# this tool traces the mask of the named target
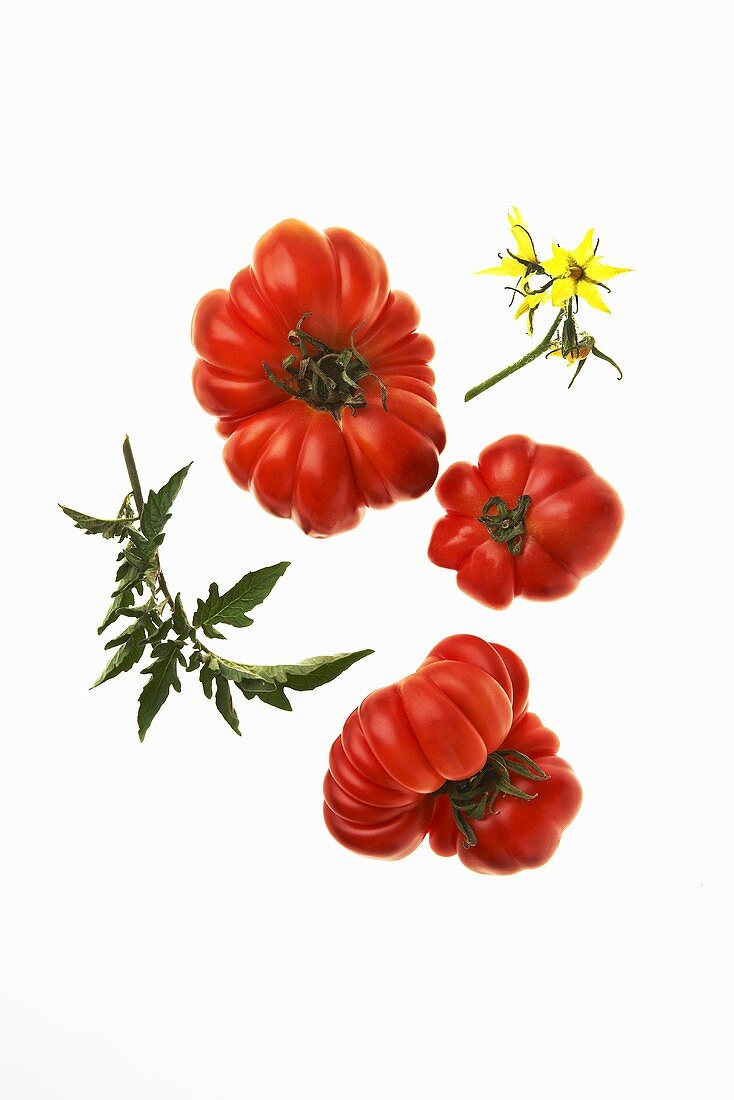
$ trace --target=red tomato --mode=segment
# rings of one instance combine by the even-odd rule
[[[435,524],[428,551],[429,559],[438,566],[458,570],[458,587],[481,603],[496,609],[506,608],[517,595],[536,600],[555,600],[574,591],[582,578],[597,568],[608,554],[624,521],[621,501],[610,485],[594,473],[588,462],[581,455],[561,447],[539,444],[522,435],[507,436],[483,450],[475,467],[464,461],[450,465],[438,481],[435,494],[448,514]]]
[[[214,290],[201,299],[193,317],[192,338],[199,357],[193,372],[194,392],[205,410],[219,418],[218,430],[227,438],[224,459],[237,485],[252,491],[262,506],[273,514],[294,519],[308,534],[324,537],[354,528],[368,506],[380,508],[425,494],[435,480],[446,434],[436,406],[430,362],[435,348],[429,338],[415,331],[420,316],[413,300],[404,293],[391,291],[384,260],[374,247],[346,229],[333,228],[322,233],[293,218],[271,228],[256,244],[252,264],[236,275],[229,290]]]
[[[526,713],[514,726],[502,745],[502,751],[517,750],[531,759],[549,777],[539,782],[513,773],[512,780],[514,786],[534,796],[531,802],[509,795],[500,796],[493,807],[495,811],[470,822],[476,838],[475,845],[467,845],[454,819],[449,798],[443,795],[436,799],[430,829],[430,845],[437,854],[447,856],[457,854],[464,865],[479,873],[504,875],[540,866],[547,862],[557,849],[563,831],[574,819],[581,805],[582,793],[579,782],[569,764],[556,754],[559,746],[557,736],[546,728],[536,714]]]
[[[411,677],[394,686],[398,695],[375,693],[347,718],[342,734],[333,744],[324,785],[324,818],[329,831],[344,846],[363,855],[386,859],[403,858],[418,847],[430,829],[430,845],[438,855],[457,855],[473,871],[504,874],[546,863],[557,847],[561,832],[575,816],[581,801],[581,789],[568,764],[556,756],[558,738],[527,710],[527,673],[518,656],[503,647],[491,646],[472,636],[459,635],[438,644],[415,675],[415,692],[427,691],[420,709],[406,725],[407,707],[400,715],[400,691]],[[522,753],[549,778],[538,780],[511,772],[512,787],[533,796],[532,802],[498,792],[491,811],[468,819],[477,843],[467,846],[453,814],[450,796],[462,807],[460,783],[452,779],[428,790],[427,777],[432,774],[427,752],[415,752],[425,728],[429,728],[428,746],[435,751],[434,723],[426,717],[435,702],[437,716],[447,721],[448,713],[432,691],[441,665],[448,666],[450,687],[456,688],[455,672],[458,664],[474,670],[475,682],[483,692],[485,677],[496,671],[504,698],[514,700],[515,721],[507,736],[484,753],[481,764],[461,777],[471,781],[480,773],[492,776],[497,756],[510,764],[514,758],[524,768]],[[473,738],[462,723],[446,721],[454,757],[467,751],[463,741],[476,748],[476,725]],[[439,754],[442,768],[451,755],[444,745]],[[411,787],[396,777],[396,771],[409,780]],[[440,780],[434,766],[432,784]],[[405,746],[405,757],[400,760],[400,746]],[[430,681],[419,678],[430,670]]]

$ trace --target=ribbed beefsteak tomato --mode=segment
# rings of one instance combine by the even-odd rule
[[[367,506],[380,508],[424,494],[435,481],[446,434],[436,406],[430,362],[434,349],[430,338],[415,331],[420,318],[416,305],[406,293],[391,291],[384,259],[374,247],[347,229],[333,228],[322,233],[293,218],[271,228],[256,244],[252,263],[234,277],[229,290],[214,290],[201,299],[193,317],[192,338],[199,357],[193,371],[194,391],[203,408],[219,418],[218,429],[227,439],[223,455],[233,479],[273,515],[290,517],[312,536],[329,536],[357,526]]]
[[[484,605],[497,609],[506,608],[517,595],[536,600],[554,600],[574,591],[582,578],[597,568],[609,553],[623,522],[623,505],[613,488],[595,473],[587,460],[575,452],[558,446],[538,444],[524,435],[511,435],[483,449],[476,467],[466,462],[455,463],[444,472],[436,485],[436,497],[448,513],[435,524],[428,551],[429,559],[438,566],[457,570],[458,587]]]
[[[581,801],[581,788],[567,763],[555,755],[559,740],[532,714],[527,713],[528,678],[524,665],[512,651],[463,634],[439,642],[414,677],[372,695],[349,716],[340,737],[332,745],[324,788],[324,819],[331,834],[346,848],[374,858],[399,859],[413,852],[430,831],[430,845],[440,856],[458,854],[468,868],[484,873],[507,874],[546,863],[557,847],[561,832],[575,816]],[[433,692],[437,683],[454,687],[457,664],[475,672],[481,700],[486,677],[493,679],[512,706],[513,727],[499,742],[480,731],[475,721],[478,710],[447,692],[442,699]],[[455,777],[442,780],[449,757],[453,765],[465,754],[463,766],[451,768]],[[403,704],[405,682],[413,681],[410,706]],[[469,766],[467,746],[475,750],[479,741],[486,745],[483,752],[473,756]],[[450,669],[448,681],[435,676],[442,664]],[[443,746],[439,741],[442,724],[448,735]],[[428,680],[418,678],[429,670],[433,673]]]

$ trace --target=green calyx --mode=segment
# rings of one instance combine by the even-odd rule
[[[502,497],[496,496],[491,497],[484,506],[477,521],[485,526],[494,542],[505,544],[512,557],[521,554],[523,537],[525,533],[525,519],[527,511],[531,503],[531,497],[522,494],[518,499],[515,507],[510,509]]]
[[[481,820],[495,812],[494,807],[499,796],[518,798],[523,801],[531,801],[537,797],[517,787],[511,780],[511,774],[517,774],[535,781],[543,781],[550,778],[530,757],[516,750],[498,750],[489,755],[483,769],[473,777],[459,781],[448,781],[436,792],[436,796],[443,795],[449,798],[455,823],[463,837],[464,848],[468,848],[477,844],[477,837],[471,824],[471,820]]]
[[[344,408],[349,408],[354,413],[368,404],[359,381],[367,377],[375,378],[380,389],[383,409],[387,409],[387,392],[383,383],[371,370],[368,362],[355,346],[355,329],[352,334],[349,346],[339,351],[332,349],[303,329],[303,322],[312,314],[308,312],[303,314],[287,339],[298,350],[283,360],[281,366],[289,377],[289,382],[276,377],[266,362],[262,362],[265,373],[271,382],[290,395],[321,411],[327,411],[339,422]]]

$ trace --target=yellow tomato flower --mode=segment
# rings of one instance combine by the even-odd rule
[[[553,243],[553,256],[543,263],[543,268],[554,280],[551,290],[552,304],[559,309],[565,302],[577,295],[583,298],[593,307],[606,312],[610,312],[600,295],[599,286],[616,275],[632,270],[613,266],[601,262],[601,258],[596,256],[593,242],[594,230],[590,229],[578,247],[572,253]]]
[[[499,265],[476,272],[476,274],[493,274],[516,278],[526,276],[529,268],[540,267],[539,262],[530,233],[517,207],[513,207],[508,219],[515,243],[513,254],[509,254],[504,257]]]

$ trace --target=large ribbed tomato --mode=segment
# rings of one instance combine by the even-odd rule
[[[512,434],[483,449],[476,467],[466,462],[455,463],[443,473],[436,487],[437,498],[448,514],[436,522],[427,554],[434,565],[457,570],[458,587],[485,605],[497,609],[506,608],[517,595],[536,600],[553,600],[573,592],[582,578],[597,568],[608,554],[624,521],[622,503],[613,488],[595,473],[587,460],[575,452],[558,446],[539,444],[524,436]]]
[[[435,481],[445,436],[433,389],[434,373],[428,365],[435,351],[429,338],[415,331],[420,316],[409,295],[391,291],[384,260],[373,246],[346,229],[327,229],[324,234],[293,218],[270,228],[255,246],[252,264],[235,275],[229,290],[214,290],[201,299],[193,317],[192,338],[199,357],[193,372],[194,392],[205,410],[219,418],[218,431],[227,438],[224,459],[237,485],[252,491],[262,506],[276,516],[291,517],[310,535],[327,536],[356,527],[366,506],[381,507],[423,495]]]
[[[417,848],[430,830],[431,847],[440,855],[458,854],[465,865],[476,872],[504,874],[541,865],[555,852],[562,830],[575,816],[581,801],[581,788],[567,763],[555,755],[559,740],[527,709],[528,677],[522,661],[511,651],[468,635],[450,637],[437,645],[417,673],[389,689],[374,693],[348,717],[341,735],[332,746],[324,788],[324,817],[328,830],[344,846],[363,855],[385,859],[401,859]],[[438,683],[452,682],[457,665],[474,670],[480,694],[489,676],[512,704],[513,723],[509,732],[488,751],[486,729],[480,737],[475,721],[479,709],[472,707],[472,731],[460,718],[470,715],[463,698],[455,714],[456,696],[440,698],[431,690]],[[481,740],[486,748],[453,770],[454,777],[439,783],[451,751],[453,764],[469,744],[475,749]],[[429,685],[419,709],[404,705],[404,685],[413,680],[412,700]],[[435,677],[442,664],[452,669],[449,682]],[[429,670],[432,674],[428,681],[419,678]],[[446,731],[445,744],[441,745],[441,728]]]

